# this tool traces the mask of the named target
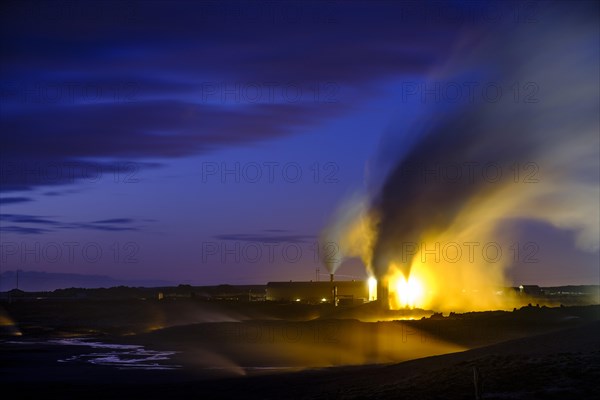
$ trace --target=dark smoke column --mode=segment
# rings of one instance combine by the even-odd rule
[[[574,210],[589,210],[596,215],[598,196],[598,109],[599,105],[598,44],[598,2],[546,2],[536,9],[536,22],[529,24],[483,24],[474,28],[480,32],[464,35],[465,45],[457,46],[447,64],[436,71],[435,78],[447,82],[471,80],[484,90],[470,100],[457,102],[426,100],[431,112],[400,135],[401,142],[387,143],[386,155],[397,145],[397,161],[371,205],[379,220],[371,264],[378,280],[383,277],[392,262],[399,266],[407,278],[410,272],[411,259],[402,259],[404,245],[411,246],[445,231],[471,203],[492,198],[508,205],[497,218],[514,218],[546,221],[558,228],[578,231],[578,239],[594,250],[598,242],[597,217],[593,225]],[[542,178],[536,185],[529,185],[525,194],[522,177],[513,180],[514,167],[530,163],[540,168]],[[536,89],[536,94],[526,99],[513,93],[515,81]],[[568,193],[580,193],[583,188],[593,194],[588,200]],[[498,87],[498,96],[491,98],[485,88]],[[492,222],[485,226],[473,226],[468,228],[492,228]],[[437,82],[429,82],[428,90],[434,88]]]
[[[486,106],[472,106],[459,113],[438,119],[432,129],[423,133],[409,151],[405,152],[387,178],[372,206],[380,221],[376,228],[376,240],[373,253],[372,265],[379,283],[392,263],[400,267],[405,277],[409,277],[412,255],[406,250],[420,245],[425,233],[443,232],[475,196],[488,195],[502,186],[503,180],[511,178],[508,173],[493,180],[481,171],[491,165],[500,170],[506,171],[518,160],[526,159],[531,150],[531,145],[523,131],[527,129],[527,122],[507,121],[495,128],[485,125]]]
[[[377,281],[377,300],[381,309],[385,310],[389,310],[389,293],[388,282],[386,278],[382,278]]]

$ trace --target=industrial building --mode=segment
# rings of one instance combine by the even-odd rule
[[[544,294],[542,289],[537,285],[520,285],[519,288],[519,292],[521,295],[538,296],[542,295]]]
[[[360,304],[368,301],[369,297],[369,290],[367,281],[332,281],[306,282],[268,282],[266,292],[266,299],[269,301],[293,301],[313,304],[318,303],[353,304]]]

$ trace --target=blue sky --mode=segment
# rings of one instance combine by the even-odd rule
[[[183,2],[66,2],[50,9],[45,2],[13,2],[2,6],[2,62],[0,226],[3,271],[16,269],[107,275],[124,279],[155,279],[196,284],[261,283],[272,280],[309,280],[321,266],[314,247],[320,232],[341,202],[359,192],[375,197],[391,169],[411,147],[411,137],[419,137],[417,125],[470,104],[411,94],[408,90],[438,74],[441,68],[461,54],[463,43],[477,43],[478,38],[521,29],[546,29],[556,23],[541,4],[529,9],[520,3],[478,2]],[[573,236],[545,224],[519,229],[521,240],[539,242],[544,273],[518,263],[509,274],[516,283],[598,283],[598,252],[584,252],[574,245]],[[486,76],[503,77],[497,64],[480,62],[452,72],[453,80],[482,82]],[[341,277],[365,278],[364,266],[350,259],[338,272]],[[597,66],[597,38],[590,34],[585,48],[593,55],[589,63]],[[585,22],[597,27],[597,17],[587,17]],[[566,259],[573,262],[564,274]],[[550,41],[546,53],[554,53]]]

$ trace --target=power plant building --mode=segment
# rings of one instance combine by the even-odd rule
[[[340,303],[349,303],[354,304],[368,301],[369,295],[368,283],[364,281],[344,281],[294,282],[291,281],[287,282],[267,282],[266,297],[267,301],[293,301],[313,304],[327,302],[333,303],[334,299]]]

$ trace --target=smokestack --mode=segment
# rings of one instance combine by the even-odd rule
[[[330,274],[330,282],[333,283],[334,281],[334,274]]]
[[[381,309],[385,310],[389,310],[389,291],[387,279],[381,278],[377,280],[377,300],[379,303]]]
[[[334,308],[338,306],[338,290],[337,286],[334,286],[332,290],[332,295]]]

